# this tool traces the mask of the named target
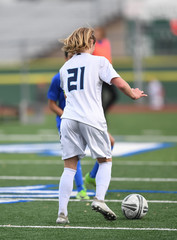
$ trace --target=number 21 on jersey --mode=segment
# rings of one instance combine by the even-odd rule
[[[84,88],[84,77],[85,67],[79,67],[81,68],[77,68],[69,69],[67,70],[69,75],[68,80],[68,90],[69,92],[73,90],[78,90],[78,86],[80,90],[83,90]]]

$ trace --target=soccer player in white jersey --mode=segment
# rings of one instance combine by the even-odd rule
[[[107,126],[102,106],[101,95],[102,85],[103,81],[109,84],[113,84],[121,90],[126,95],[135,100],[147,96],[145,93],[137,88],[135,89],[130,88],[127,82],[122,79],[105,57],[95,56],[91,55],[93,51],[96,40],[94,34],[94,30],[91,28],[79,28],[72,33],[69,37],[64,40],[64,45],[63,50],[74,55],[70,60],[66,62],[60,70],[61,86],[65,92],[66,96],[66,106],[62,115],[61,132],[61,138],[62,158],[64,161],[64,170],[60,180],[59,189],[59,207],[57,223],[69,223],[67,207],[73,187],[73,181],[77,166],[77,161],[85,156],[84,152],[87,144],[90,150],[92,158],[98,159],[99,167],[96,177],[96,195],[91,205],[92,209],[101,213],[108,220],[114,220],[117,218],[115,213],[106,205],[104,201],[106,192],[109,186],[111,178],[112,158],[110,141],[107,130]]]

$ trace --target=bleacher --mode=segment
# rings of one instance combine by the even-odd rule
[[[58,40],[64,37],[74,29],[81,26],[93,26],[101,24],[115,16],[117,16],[121,7],[121,0],[83,0],[85,1],[77,0],[51,0],[53,1],[45,0],[22,0],[0,0],[0,62],[21,61],[26,58],[38,56],[41,53],[46,51],[58,43]]]

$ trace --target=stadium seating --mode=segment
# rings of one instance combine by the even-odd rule
[[[28,58],[38,56],[41,52],[49,50],[53,44],[57,44],[57,40],[64,37],[68,33],[69,33],[75,28],[81,26],[91,26],[98,25],[118,14],[120,7],[120,0],[99,0],[95,1],[89,0],[84,1],[78,0],[35,0],[31,1],[9,0],[4,1],[0,1],[0,34],[1,38],[0,43],[0,62],[9,61],[18,61],[22,60],[26,57]]]

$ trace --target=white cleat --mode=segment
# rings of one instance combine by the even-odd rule
[[[116,220],[117,218],[116,214],[106,205],[104,201],[100,200],[99,200],[96,198],[95,197],[91,205],[93,211],[94,209],[96,212],[100,212],[105,218],[106,219],[112,221],[112,220]]]
[[[68,217],[63,214],[65,213],[60,213],[56,221],[56,223],[60,224],[64,224],[69,223]]]

